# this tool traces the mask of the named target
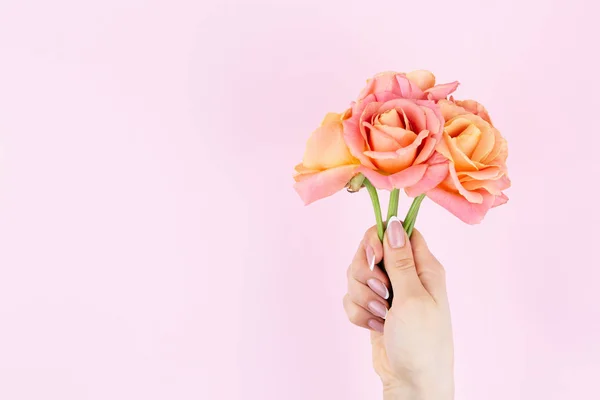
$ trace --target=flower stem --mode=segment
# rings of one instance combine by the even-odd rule
[[[397,216],[399,200],[399,193],[400,195],[399,189],[393,189],[390,194],[388,209],[386,226],[389,221],[393,216]]]
[[[377,191],[370,181],[366,177],[363,183],[369,193],[373,207],[377,224],[377,230],[379,239],[383,242],[384,232],[384,228],[382,219],[381,208]]]
[[[404,227],[409,239],[412,234],[418,213],[422,202],[425,197],[425,194],[422,194],[414,199],[404,220]]]

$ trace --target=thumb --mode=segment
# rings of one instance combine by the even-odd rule
[[[398,217],[393,217],[389,220],[384,239],[384,265],[392,286],[394,294],[394,301],[399,300],[401,301],[411,297],[421,296],[427,293],[419,278],[410,242]]]

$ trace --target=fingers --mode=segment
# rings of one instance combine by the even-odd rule
[[[392,217],[389,221],[385,234],[383,246],[384,248],[384,264],[394,291],[394,301],[402,301],[408,298],[420,296],[428,294],[420,280],[418,275],[410,241],[408,239],[400,221],[397,217]]]
[[[382,261],[383,253],[383,247],[377,235],[376,226],[367,231],[356,253],[352,263],[348,269],[348,279],[352,278],[360,282],[369,286],[385,299],[389,296],[389,291],[390,283],[387,275],[376,265]]]
[[[385,319],[387,315],[388,307],[388,302],[386,301],[369,287],[351,278],[348,283],[348,294],[352,302],[369,311],[375,316]]]
[[[382,331],[383,327],[383,320],[387,314],[389,293],[390,282],[387,276],[377,265],[383,258],[383,247],[377,235],[376,226],[366,232],[364,237],[347,272],[348,284],[348,292],[344,298],[344,306],[349,319],[354,324],[371,330]]]
[[[430,251],[421,233],[415,229],[412,234],[411,238],[411,242],[417,273],[424,287],[434,299],[437,302],[447,302],[447,291],[446,286],[445,271],[442,265]]]
[[[347,314],[350,321],[354,324],[361,327],[374,330],[383,333],[383,319],[375,316],[370,312],[352,301],[349,294],[344,297],[343,302],[344,308]]]
[[[356,261],[366,262],[369,270],[373,270],[375,265],[380,262],[383,256],[383,248],[381,242],[378,237],[376,227],[375,226],[367,230],[355,255],[353,262]]]

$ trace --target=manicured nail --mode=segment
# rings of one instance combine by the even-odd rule
[[[389,296],[389,292],[387,288],[382,282],[377,279],[373,278],[371,278],[367,280],[367,285],[376,293],[384,299],[388,300]]]
[[[381,302],[377,301],[370,301],[367,305],[368,309],[375,315],[384,319],[386,318],[387,314],[387,309]]]
[[[387,239],[390,247],[395,248],[402,248],[405,244],[405,235],[403,227],[399,219],[394,216],[389,220],[386,232]]]
[[[384,331],[384,324],[379,321],[374,319],[370,319],[367,324],[372,329],[378,332],[383,333]]]
[[[365,248],[367,262],[368,262],[369,268],[372,272],[374,270],[375,260],[375,254],[373,248],[368,244],[366,244]]]

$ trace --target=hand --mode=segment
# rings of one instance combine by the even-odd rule
[[[430,252],[421,234],[415,229],[409,242],[398,218],[392,218],[388,224],[383,243],[379,241],[375,227],[367,231],[359,249],[348,271],[348,292],[344,298],[344,307],[351,322],[359,326],[371,329],[371,338],[374,368],[384,384],[384,399],[413,400],[450,400],[454,398],[453,363],[453,343],[451,321],[446,289],[444,268]],[[394,295],[391,307],[387,312],[390,282]],[[383,259],[389,279],[377,265]]]

